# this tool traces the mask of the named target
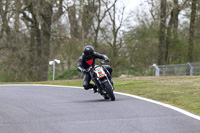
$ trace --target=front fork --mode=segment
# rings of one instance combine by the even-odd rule
[[[106,74],[110,81],[111,81],[112,78],[110,72],[103,66],[102,66],[104,70],[106,73]]]
[[[107,77],[107,73],[106,75],[102,80],[101,82],[99,78],[97,81],[100,86],[102,92],[103,89],[104,91],[105,85],[104,87],[103,83],[108,82],[112,88],[113,91],[114,89],[114,88],[108,76]]]

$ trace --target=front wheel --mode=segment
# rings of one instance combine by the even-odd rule
[[[110,82],[107,82],[103,83],[106,91],[109,96],[111,99],[111,101],[115,101],[115,96],[113,92],[111,84],[108,83]]]

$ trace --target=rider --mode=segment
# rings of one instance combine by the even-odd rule
[[[94,48],[91,46],[89,45],[84,48],[84,52],[80,58],[79,58],[77,70],[80,72],[82,72],[84,74],[83,85],[83,86],[85,90],[92,89],[93,87],[94,92],[97,92],[97,86],[93,84],[90,84],[91,78],[90,74],[87,71],[87,70],[90,66],[94,67],[95,65],[95,60],[96,58],[100,59],[104,59],[106,63],[110,61],[108,57],[105,55],[100,54],[96,52],[94,52]],[[112,67],[108,65],[103,65],[105,69],[107,69],[108,70],[110,74],[108,74],[111,80],[112,68]],[[112,80],[111,83],[113,84]]]

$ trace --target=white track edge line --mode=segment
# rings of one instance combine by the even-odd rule
[[[195,119],[200,120],[200,116],[198,116],[187,111],[177,107],[167,104],[161,102],[146,98],[130,94],[123,93],[119,92],[113,92],[116,94],[122,95],[130,97],[141,100],[152,103],[163,106],[178,112],[190,117]],[[42,86],[57,87],[65,87],[76,88],[83,89],[83,87],[70,86],[54,85],[37,84],[10,84],[10,85],[8,84],[6,85],[0,85],[1,86],[19,86],[23,85],[24,87],[24,85],[31,86],[29,85],[36,86]]]
[[[130,94],[123,93],[119,92],[114,92],[117,94],[118,94],[131,97],[141,100],[145,101],[159,105],[166,107],[178,112],[190,117],[194,118],[195,119],[200,120],[200,116],[193,114],[187,111],[177,107],[167,104],[161,102],[146,98]]]

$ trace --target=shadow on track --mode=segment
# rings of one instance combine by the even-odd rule
[[[92,100],[88,100],[78,101],[73,101],[76,103],[87,103],[100,102],[113,102],[109,100],[99,99],[93,99],[95,100],[90,99]]]

